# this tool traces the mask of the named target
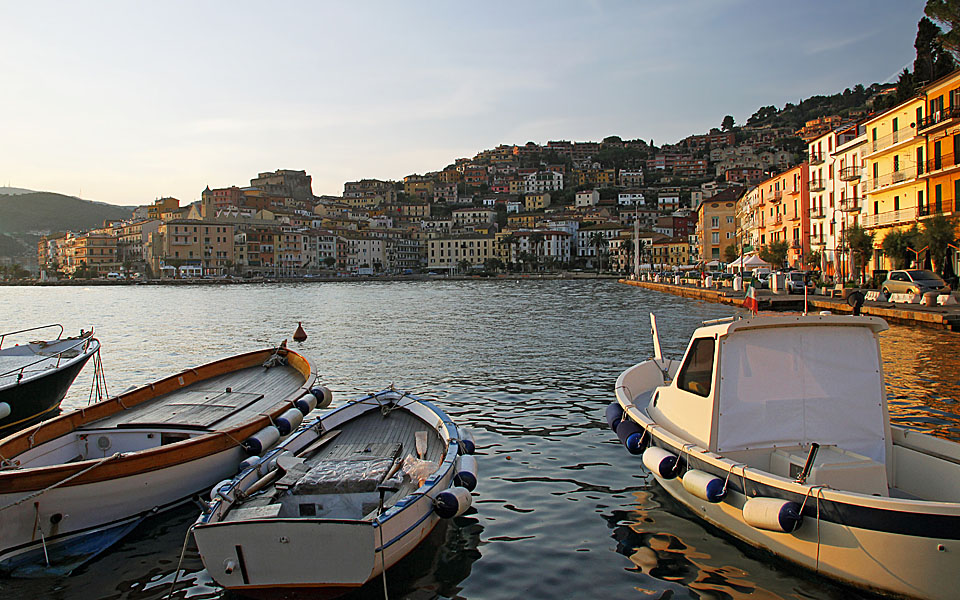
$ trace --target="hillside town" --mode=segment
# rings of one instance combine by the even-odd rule
[[[366,179],[344,183],[342,196],[314,196],[311,176],[301,169],[259,173],[246,185],[204,189],[196,202],[164,197],[136,209],[129,219],[108,222],[93,230],[45,235],[37,245],[42,277],[180,278],[197,277],[303,277],[323,275],[462,274],[593,269],[606,271],[716,269],[744,254],[775,255],[781,266],[813,270],[837,280],[899,265],[904,257],[885,251],[884,239],[934,217],[960,212],[960,179],[954,145],[960,143],[960,74],[959,70],[921,88],[917,95],[888,109],[818,117],[798,131],[766,125],[735,126],[730,117],[717,129],[657,147],[642,140],[625,141],[613,135],[600,142],[556,141],[499,146],[456,161],[440,171],[408,175],[401,181]],[[911,262],[921,263],[937,250],[914,247]],[[952,243],[945,251],[953,273],[957,271],[957,250]],[[853,244],[852,233],[870,240],[867,252]],[[806,144],[791,152],[798,135]]]

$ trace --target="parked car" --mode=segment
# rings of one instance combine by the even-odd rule
[[[887,279],[882,283],[881,290],[888,296],[892,293],[910,293],[921,294],[931,291],[949,292],[950,288],[938,275],[928,270],[896,270],[889,272]]]
[[[785,287],[788,294],[797,293],[803,293],[805,287],[811,294],[813,290],[813,284],[808,274],[803,271],[791,271],[783,274],[785,275]]]
[[[753,276],[757,283],[757,289],[769,289],[770,283],[769,284],[770,272],[768,271],[763,271],[759,272],[755,272]]]

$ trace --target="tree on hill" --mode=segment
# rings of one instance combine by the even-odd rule
[[[960,57],[960,0],[927,0],[924,10],[925,15],[942,26],[949,27],[948,31],[942,31],[939,35],[939,41],[943,48],[950,52],[956,57]]]
[[[724,132],[733,129],[735,121],[734,122],[734,117],[730,115],[726,115],[723,119],[721,123],[721,128]]]
[[[942,33],[941,29],[925,16],[919,21],[917,35],[915,40],[916,58],[914,64],[914,79],[916,84],[928,83],[952,72],[956,67],[956,63],[950,53],[945,50],[940,39]]]

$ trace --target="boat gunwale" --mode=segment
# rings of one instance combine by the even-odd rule
[[[85,363],[102,347],[98,338],[92,336],[93,330],[82,335],[72,338],[62,338],[46,343],[59,343],[76,340],[76,344],[62,350],[52,356],[42,356],[33,362],[9,370],[0,374],[0,380],[11,377],[17,372],[50,360],[59,359],[60,361],[53,370],[47,369],[40,370],[15,381],[4,383],[0,382],[0,392],[4,392],[54,374],[62,370],[73,366],[79,362]],[[88,346],[76,356],[64,360],[59,355],[84,345]],[[12,346],[7,349],[14,348],[19,346]]]
[[[188,369],[85,408],[78,409],[13,434],[0,441],[0,454],[10,461],[36,446],[73,433],[83,426],[169,393],[222,374],[257,366],[257,362],[278,352],[289,360],[287,364],[304,376],[304,383],[286,397],[279,400],[263,414],[229,428],[205,432],[192,438],[144,450],[135,451],[117,456],[105,464],[64,483],[62,487],[82,485],[148,472],[191,461],[237,447],[240,440],[271,424],[272,420],[290,407],[294,401],[308,393],[317,376],[315,368],[305,357],[292,350],[284,348],[268,348],[228,357]],[[62,481],[110,457],[61,464],[0,470],[0,494],[36,490]]]

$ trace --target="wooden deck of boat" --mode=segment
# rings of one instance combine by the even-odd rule
[[[137,428],[156,427],[173,429],[218,430],[228,429],[263,413],[304,384],[304,378],[297,370],[288,365],[265,368],[260,366],[248,368],[213,377],[156,398],[137,406],[91,423],[86,428],[92,429],[113,428]]]

